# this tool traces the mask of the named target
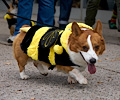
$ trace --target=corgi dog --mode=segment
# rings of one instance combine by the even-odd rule
[[[88,84],[87,79],[83,76],[81,72],[85,70],[86,66],[87,67],[90,74],[94,74],[96,71],[95,63],[97,62],[99,54],[100,55],[102,55],[105,49],[105,42],[102,33],[102,24],[99,19],[96,24],[96,25],[95,29],[93,29],[89,26],[82,23],[73,22],[73,23],[68,24],[65,30],[61,30],[57,29],[58,31],[55,30],[51,28],[45,27],[34,26],[33,28],[29,26],[26,25],[22,26],[20,34],[17,35],[13,43],[13,50],[14,56],[18,63],[20,74],[21,79],[28,79],[29,77],[25,72],[25,65],[27,64],[28,58],[32,58],[33,59],[33,63],[38,70],[39,70],[42,75],[46,75],[48,74],[48,70],[46,69],[52,69],[56,68],[58,71],[62,71],[68,74],[68,82],[71,83],[79,82],[81,84]],[[56,37],[58,38],[54,40],[55,36]],[[52,37],[53,38],[48,38],[48,37]]]
[[[5,20],[7,20],[9,31],[10,29],[10,36],[7,40],[8,43],[12,43],[11,42],[10,38],[12,37],[14,32],[15,32],[16,22],[17,24],[17,18],[16,17],[12,15],[6,14],[4,17]],[[17,14],[18,6],[18,0],[11,0],[11,3],[7,6],[8,8],[8,12],[7,10],[8,13]]]
[[[8,24],[8,26],[10,30],[10,33],[12,36],[15,30],[15,26],[17,22],[17,19],[12,15],[7,14],[3,17],[7,20]],[[17,14],[18,4],[18,0],[14,1],[13,1],[9,4],[9,8],[7,12],[15,14]]]

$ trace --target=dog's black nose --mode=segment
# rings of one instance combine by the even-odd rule
[[[91,58],[90,61],[91,65],[92,64],[96,63],[96,59],[95,58]]]

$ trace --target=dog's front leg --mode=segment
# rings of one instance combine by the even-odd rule
[[[80,84],[87,84],[87,79],[81,74],[79,70],[74,68],[70,66],[64,66],[58,65],[56,66],[58,71],[59,71],[59,70],[69,74],[68,79],[68,83],[76,83],[76,79]]]
[[[87,79],[82,75],[78,69],[74,69],[71,71],[69,71],[69,75],[75,79],[81,84],[87,84]]]
[[[78,81],[69,75],[67,80],[69,84],[71,84],[78,83],[76,82]]]

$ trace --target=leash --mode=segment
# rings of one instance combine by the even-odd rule
[[[8,9],[10,8],[10,7],[5,0],[2,0],[4,4],[5,4]]]
[[[19,16],[15,14],[7,12],[6,14],[12,15],[26,20],[32,21],[36,23],[38,23],[42,25],[44,25],[55,28],[63,30],[64,29],[62,29],[58,27],[46,24],[38,22],[38,21],[33,20]],[[7,0],[2,0],[4,4],[5,4],[8,9],[10,8],[10,7],[6,1]],[[14,0],[13,2],[15,2]]]
[[[22,17],[12,13],[7,12],[6,14],[12,15],[26,20],[33,21],[33,22],[38,23],[42,25],[44,25],[55,28],[60,29],[59,27],[54,26],[42,23],[39,22],[34,20]],[[62,30],[62,29],[61,28],[61,30]]]

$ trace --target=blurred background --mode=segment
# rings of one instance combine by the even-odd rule
[[[97,14],[96,19],[100,19],[103,23],[108,23],[108,20],[111,18],[113,6],[114,4],[114,0],[101,0],[101,2],[99,6],[99,9]],[[73,0],[72,8],[71,12],[70,19],[74,19],[79,20],[84,22],[85,15],[86,11],[86,7],[87,3],[88,0]],[[1,11],[3,15],[7,12],[7,8],[6,7],[2,1],[3,0],[0,0],[0,11]],[[60,0],[57,0],[56,6],[55,9],[56,7],[55,17],[59,17],[59,8],[60,8],[59,6]],[[38,9],[37,4],[37,0],[34,0],[33,15],[36,14],[37,14]],[[8,4],[12,1],[10,0],[6,0]],[[0,17],[2,16],[1,14]]]

